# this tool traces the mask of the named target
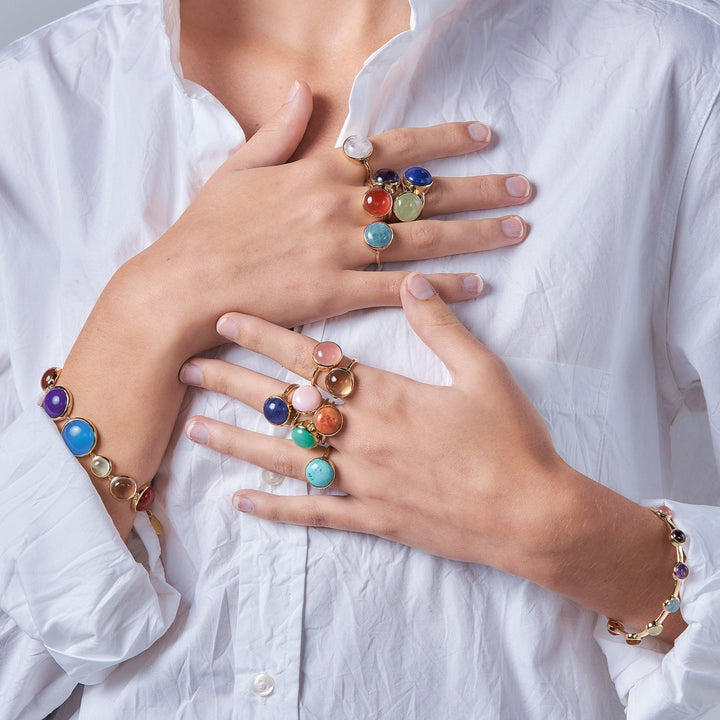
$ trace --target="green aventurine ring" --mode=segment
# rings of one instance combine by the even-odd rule
[[[313,486],[320,489],[329,487],[333,482],[335,478],[335,468],[332,462],[327,459],[329,452],[329,448],[327,448],[323,456],[312,460],[306,465],[305,472],[305,476],[308,483]]]

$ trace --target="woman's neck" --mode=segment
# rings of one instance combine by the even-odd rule
[[[186,77],[200,83],[214,94],[239,121],[248,136],[252,135],[283,101],[294,79],[306,80],[315,94],[315,110],[299,154],[335,141],[347,110],[347,98],[354,78],[369,55],[395,35],[409,27],[410,8],[406,0],[366,0],[352,3],[326,0],[181,0],[181,60]]]

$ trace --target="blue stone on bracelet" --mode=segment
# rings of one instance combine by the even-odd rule
[[[322,458],[316,458],[308,463],[305,470],[305,475],[308,483],[317,488],[326,488],[334,481],[335,471],[333,465],[328,461]]]
[[[433,181],[432,175],[427,169],[417,166],[406,169],[404,175],[404,179],[409,183],[417,187],[425,187],[431,185]]]
[[[70,397],[68,391],[64,388],[60,386],[56,386],[47,392],[43,400],[43,407],[48,416],[54,420],[62,417],[68,410],[70,403]]]
[[[393,231],[387,223],[379,222],[374,222],[366,227],[364,233],[364,238],[367,245],[371,248],[381,250],[389,246],[393,239]]]
[[[80,457],[87,455],[94,449],[97,439],[97,435],[95,429],[91,423],[84,419],[80,418],[74,418],[65,424],[62,430],[62,437],[66,445],[75,456]]]
[[[664,604],[665,610],[669,613],[673,613],[678,611],[680,607],[680,602],[678,598],[673,597],[667,600]]]
[[[281,396],[272,396],[266,399],[263,408],[263,413],[266,419],[272,424],[280,426],[287,422],[290,412],[287,402]]]

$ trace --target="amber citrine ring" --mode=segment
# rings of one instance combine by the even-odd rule
[[[345,357],[339,345],[330,341],[324,341],[317,344],[312,351],[312,359],[316,366],[311,381],[314,386],[317,382],[318,375],[324,371],[324,389],[334,397],[343,399],[349,397],[355,390],[355,379],[352,368],[357,361]]]

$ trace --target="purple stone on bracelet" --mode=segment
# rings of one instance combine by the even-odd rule
[[[674,569],[674,574],[678,579],[683,580],[687,578],[689,574],[689,569],[687,565],[681,562],[677,563]]]
[[[70,403],[70,397],[68,392],[60,385],[49,390],[46,394],[43,400],[43,407],[48,416],[54,420],[61,418],[68,411]]]

